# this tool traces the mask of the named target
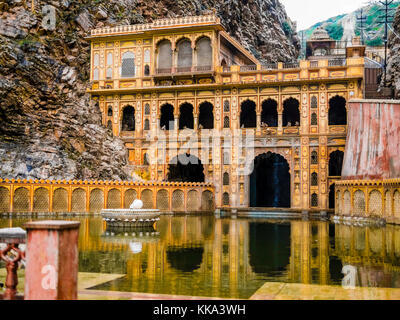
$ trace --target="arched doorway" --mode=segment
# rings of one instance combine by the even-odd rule
[[[331,153],[329,157],[329,176],[332,177],[340,177],[342,173],[343,162],[344,156],[344,152],[338,150]]]
[[[205,102],[200,105],[199,110],[199,126],[202,126],[203,129],[214,129],[214,123],[213,106],[210,102]]]
[[[290,171],[289,165],[285,158],[280,155],[269,152],[255,158],[253,165],[254,165],[254,169],[250,177],[250,207],[290,208],[291,204]]]
[[[300,112],[299,107],[300,105],[298,100],[293,98],[290,98],[286,100],[285,99],[283,107],[284,106],[282,118],[283,122],[283,127],[292,126],[300,126]]]
[[[276,101],[272,99],[267,99],[269,100],[265,100],[262,104],[262,107],[261,122],[265,124],[269,127],[278,127],[278,114],[277,107],[278,105]]]
[[[169,165],[168,170],[168,181],[173,182],[205,182],[204,167],[200,160],[196,157],[192,155],[188,154],[184,154],[173,158]]]
[[[172,105],[168,104],[164,104],[161,108],[160,127],[163,130],[173,130],[174,118],[174,108]]]
[[[340,96],[335,96],[329,100],[329,113],[328,117],[329,121],[329,125],[347,125],[347,116],[346,103],[346,99]]]
[[[241,128],[256,128],[257,117],[256,112],[256,103],[250,100],[245,100],[241,105],[240,124]]]
[[[135,131],[135,109],[131,106],[127,106],[123,109],[122,124],[122,131]]]
[[[193,106],[189,103],[185,103],[180,106],[180,107],[179,130],[188,129],[194,129],[194,127]]]

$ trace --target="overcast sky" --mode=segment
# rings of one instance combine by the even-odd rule
[[[316,23],[341,14],[352,12],[369,2],[366,0],[336,0],[332,1],[322,0],[279,0],[285,7],[288,15],[292,21],[297,21],[298,31],[303,30],[310,27]]]

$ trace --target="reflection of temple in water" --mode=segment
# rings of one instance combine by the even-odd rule
[[[249,297],[266,282],[291,282],[309,284],[331,284],[340,285],[343,276],[341,272],[344,265],[351,265],[357,268],[357,282],[363,286],[400,287],[400,280],[398,276],[400,268],[400,228],[392,226],[381,229],[358,228],[339,225],[334,226],[324,222],[294,221],[281,224],[261,221],[218,219],[211,217],[165,217],[157,224],[157,230],[160,234],[157,241],[143,241],[141,254],[132,254],[127,243],[100,239],[106,228],[100,220],[83,219],[82,226],[86,232],[81,232],[80,245],[80,271],[128,274],[125,278],[107,284],[103,289],[122,291],[164,293],[184,295],[196,295],[230,297]]]

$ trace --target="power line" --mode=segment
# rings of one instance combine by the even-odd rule
[[[363,46],[364,44],[364,23],[366,23],[366,16],[363,15],[363,8],[361,8],[360,12],[360,16],[357,16],[357,20],[360,24],[361,43]]]

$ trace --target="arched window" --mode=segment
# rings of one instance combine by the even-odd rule
[[[200,105],[199,111],[199,126],[202,126],[203,129],[214,129],[214,123],[213,106],[210,102],[205,102]]]
[[[112,107],[110,104],[108,107],[108,116],[111,117],[113,116],[113,112]]]
[[[205,68],[205,67],[209,67],[210,70],[212,65],[213,65],[212,60],[212,49],[211,42],[210,38],[206,37],[204,37],[199,40],[198,40],[196,45],[197,61],[197,66]]]
[[[257,117],[256,112],[256,103],[250,100],[245,100],[241,105],[240,124],[241,128],[256,128]]]
[[[224,173],[223,178],[223,184],[224,186],[228,186],[230,183],[229,175],[226,171],[226,173]]]
[[[122,131],[135,131],[135,110],[132,106],[128,106],[123,109],[122,126]]]
[[[291,126],[300,126],[300,119],[299,102],[298,100],[293,98],[288,98],[290,99],[285,100],[284,104],[283,117],[283,125],[284,127]]]
[[[227,116],[225,116],[224,119],[224,128],[230,128],[230,118]]]
[[[277,107],[278,105],[276,101],[271,99],[267,99],[269,100],[264,101],[262,105],[262,107],[261,122],[269,126],[270,127],[278,127],[278,114]]]
[[[224,112],[226,112],[226,113],[230,112],[230,102],[227,100],[225,100],[224,103]]]
[[[311,186],[318,186],[318,174],[315,172],[314,171],[311,175]]]
[[[316,151],[312,151],[311,154],[311,164],[313,165],[318,164],[318,153]]]
[[[121,77],[134,77],[135,75],[135,55],[133,52],[129,51],[127,52],[125,52],[122,56],[121,75]]]
[[[109,52],[107,55],[107,66],[112,66],[113,64],[113,56],[112,52]]]
[[[346,125],[347,123],[347,118],[346,101],[343,97],[337,96],[336,96],[329,100],[329,125]]]
[[[194,109],[192,105],[188,103],[185,103],[180,106],[179,129],[179,130],[188,129],[194,129],[194,120],[193,111]]]
[[[149,165],[149,158],[147,153],[144,153],[143,160],[143,165],[147,165],[145,166]]]
[[[315,193],[313,193],[311,197],[311,207],[318,207],[318,195]]]
[[[150,130],[150,123],[149,119],[145,119],[144,126],[144,130]]]
[[[147,102],[145,105],[145,115],[150,115],[150,106]]]
[[[230,204],[230,198],[229,193],[224,193],[223,196],[223,205],[225,206],[229,206]]]
[[[169,70],[169,72],[171,71],[172,63],[172,49],[171,42],[168,40],[164,40],[159,43],[157,48],[158,53],[157,58],[158,73],[162,73]]]
[[[311,125],[314,126],[318,125],[317,115],[316,113],[312,113],[311,118]]]
[[[93,80],[99,80],[99,69],[97,68],[95,68],[93,72]]]
[[[145,76],[149,76],[150,74],[150,69],[149,65],[146,64],[144,68],[144,74]]]
[[[174,128],[174,108],[172,105],[168,104],[164,104],[161,108],[160,127],[163,130],[173,130]]]
[[[313,96],[311,99],[311,108],[315,109],[318,108],[318,100],[316,96]]]
[[[178,67],[178,71],[184,72],[189,71],[191,71],[193,55],[191,43],[191,41],[187,39],[184,39],[179,42],[177,46],[178,54],[178,61],[177,65]]]
[[[113,78],[113,69],[111,68],[107,68],[106,75],[106,79],[109,80]]]

